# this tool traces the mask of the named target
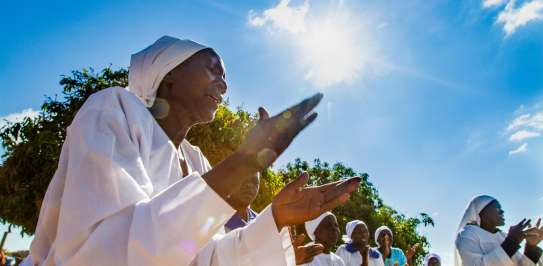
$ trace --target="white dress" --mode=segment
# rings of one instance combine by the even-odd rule
[[[536,264],[523,254],[523,248],[520,249],[511,257],[504,251],[501,245],[507,235],[501,231],[495,233],[491,233],[475,225],[466,225],[459,233],[455,241],[456,245],[458,264],[464,266],[487,266],[502,265],[506,266],[535,265],[543,265],[543,260],[541,260]]]
[[[322,253],[314,257],[312,262],[302,265],[309,266],[345,266],[345,264],[341,258],[332,252],[328,254]]]
[[[30,255],[22,265],[189,265],[201,249],[235,212],[231,207],[208,186],[201,176],[212,168],[198,148],[185,141],[180,146],[187,162],[189,174],[183,178],[180,163],[181,155],[139,99],[125,88],[115,87],[93,94],[78,112],[68,129],[56,173],[50,183],[41,208],[35,238],[31,245]],[[283,240],[276,228],[271,209],[267,208],[247,230],[258,230],[259,234],[244,234],[244,230],[233,231],[217,242],[217,251],[226,246],[230,248],[228,252],[220,252],[226,256],[243,256],[247,260],[251,260],[255,254],[275,265],[286,265],[292,258],[286,256]]]
[[[362,257],[358,251],[356,252],[349,252],[346,247],[346,244],[342,244],[336,251],[336,254],[342,259],[346,266],[360,266],[362,263]],[[381,254],[377,251],[373,250],[373,252],[377,252],[378,255],[379,253],[379,257],[375,257],[375,258],[370,256],[368,259],[368,266],[384,266],[384,262]]]

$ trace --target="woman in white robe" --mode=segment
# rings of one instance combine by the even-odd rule
[[[322,253],[314,257],[312,261],[302,265],[311,266],[345,266],[343,260],[331,250],[336,244],[338,240],[340,232],[337,220],[334,214],[330,212],[326,212],[315,219],[307,222],[305,224],[306,233],[313,243],[322,244],[324,248]]]
[[[507,235],[497,227],[505,225],[504,213],[499,203],[495,198],[485,195],[481,195],[472,199],[468,205],[458,229],[458,232],[455,243],[455,266],[486,266],[509,265],[514,266],[527,265],[543,265],[541,258],[541,250],[537,245],[541,240],[539,222],[535,228],[527,229],[531,221],[525,219],[516,225],[511,227]],[[521,243],[525,238],[527,240],[525,246],[524,251],[520,251]]]
[[[46,192],[30,253],[22,265],[188,265],[201,249],[235,212],[229,198],[242,184],[269,165],[285,150],[296,135],[317,116],[308,114],[320,100],[321,94],[313,97],[286,111],[292,119],[285,119],[284,113],[270,118],[264,109],[260,109],[260,120],[239,149],[213,169],[198,148],[191,145],[184,138],[192,125],[211,121],[226,89],[224,67],[221,59],[214,51],[194,42],[165,36],[144,50],[132,56],[129,71],[129,89],[114,87],[92,94],[80,109],[68,129],[56,172]],[[293,265],[291,248],[280,235],[285,225],[300,223],[342,203],[360,182],[358,178],[317,188],[302,188],[307,181],[307,177],[300,177],[281,191],[270,205],[246,228],[232,232],[221,240],[221,246],[236,247],[223,255],[255,265]],[[258,231],[258,234],[243,234],[242,231]]]
[[[343,237],[344,244],[339,247],[336,252],[337,255],[342,258],[346,266],[384,266],[382,255],[375,249],[372,249],[369,245],[369,238],[370,234],[366,224],[362,221],[358,220],[354,220],[346,223],[346,233]]]

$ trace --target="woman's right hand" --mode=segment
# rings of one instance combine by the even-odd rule
[[[247,158],[252,158],[251,162],[256,171],[262,171],[271,165],[286,149],[297,135],[306,127],[316,119],[318,113],[311,112],[321,100],[324,94],[318,93],[313,96],[308,98],[297,104],[270,118],[268,112],[262,107],[259,108],[259,119],[255,127],[249,133],[236,152]]]

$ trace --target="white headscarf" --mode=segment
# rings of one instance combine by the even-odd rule
[[[129,85],[128,90],[137,95],[147,107],[151,107],[155,99],[158,88],[164,76],[195,53],[207,47],[190,40],[182,40],[168,36],[163,36],[150,46],[139,52],[132,55],[129,68]]]
[[[461,232],[464,227],[469,224],[476,225],[480,226],[481,220],[479,215],[481,211],[493,201],[497,199],[487,195],[480,195],[473,198],[467,206],[461,221],[457,230],[457,234]],[[462,260],[458,249],[455,244],[454,258],[456,266],[462,265]]]
[[[391,229],[388,227],[384,225],[380,227],[375,231],[374,238],[374,239],[378,246],[379,245],[377,239],[378,241],[378,238],[381,233],[381,232],[386,231],[390,233],[391,237],[393,237],[393,233]]]
[[[481,220],[479,214],[486,206],[496,199],[490,196],[486,195],[480,195],[473,198],[468,205],[465,211],[462,219],[457,230],[457,233],[464,228],[468,224],[480,225]]]
[[[347,223],[345,229],[346,227],[346,235],[344,235],[342,236],[342,240],[346,243],[350,243],[352,242],[352,238],[351,237],[354,230],[358,225],[367,225],[362,221],[358,220],[354,220]]]
[[[428,266],[429,262],[431,258],[436,258],[440,263],[442,262],[441,258],[438,254],[434,253],[430,253],[425,256],[423,265],[426,266]]]
[[[315,241],[315,237],[314,233],[318,226],[324,218],[328,216],[329,215],[333,215],[333,213],[329,212],[325,212],[318,217],[312,220],[305,222],[305,226],[306,232],[309,238],[313,241]]]

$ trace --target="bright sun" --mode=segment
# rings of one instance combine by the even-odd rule
[[[353,23],[349,24],[339,16],[333,17],[310,25],[305,33],[301,35],[301,46],[303,53],[304,62],[309,68],[306,78],[313,81],[318,86],[323,87],[342,82],[349,82],[355,79],[359,71],[363,64],[363,60],[361,48],[362,44],[360,39],[358,29]]]

